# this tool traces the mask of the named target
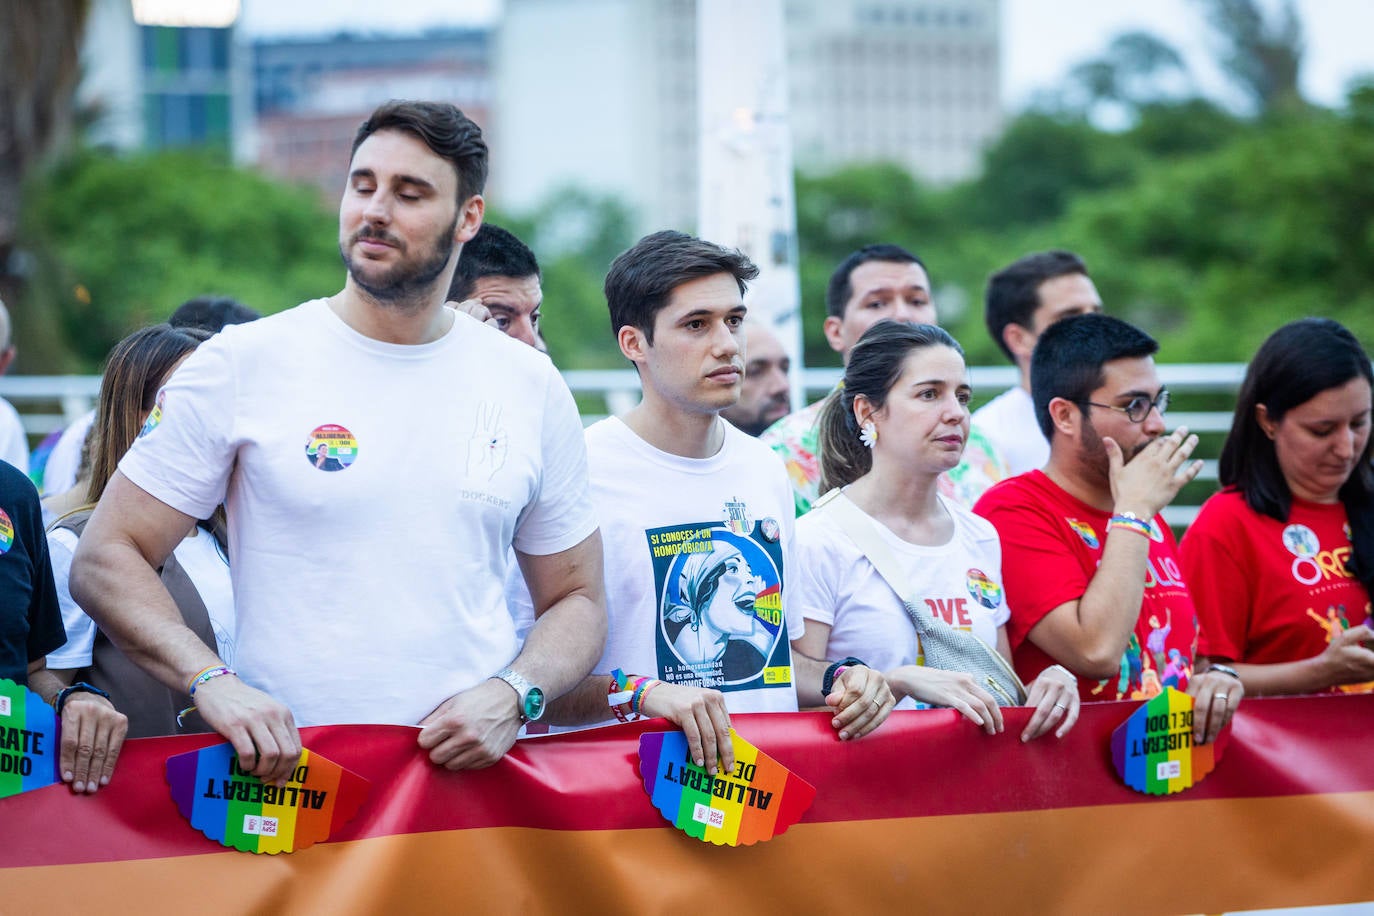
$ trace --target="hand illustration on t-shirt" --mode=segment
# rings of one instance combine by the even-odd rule
[[[501,409],[499,405],[483,401],[478,407],[474,430],[468,446],[467,473],[469,477],[481,477],[489,480],[504,464],[508,448],[507,432],[500,425]]]

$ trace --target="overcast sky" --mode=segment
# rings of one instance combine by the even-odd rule
[[[1217,92],[1223,83],[1211,62],[1208,34],[1195,0],[1003,0],[1003,95],[1010,108],[1021,107],[1037,90],[1054,87],[1073,64],[1100,53],[1117,33],[1131,29],[1149,29],[1181,49],[1203,85]],[[243,0],[242,29],[250,35],[320,34],[341,30],[412,31],[438,25],[486,24],[495,20],[502,0],[327,0]],[[1310,99],[1326,104],[1339,104],[1351,76],[1374,72],[1374,0],[1296,0],[1308,36],[1303,89]]]

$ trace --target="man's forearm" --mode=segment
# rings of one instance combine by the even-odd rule
[[[582,684],[603,653],[606,636],[606,617],[604,611],[590,596],[575,593],[561,599],[538,617],[526,639],[523,649],[510,666],[542,688],[549,699],[557,699]]]
[[[551,725],[570,726],[589,725],[602,722],[613,717],[608,701],[609,674],[596,673],[589,675],[560,697],[550,703],[546,718]]]
[[[157,573],[132,545],[109,542],[89,546],[80,544],[72,566],[70,586],[73,597],[120,649],[140,667],[169,687],[184,691],[190,679],[204,668],[222,663],[214,652],[188,627]]]
[[[1078,613],[1081,632],[1080,651],[1084,660],[1090,662],[1092,667],[1115,670],[1137,623],[1143,599],[1149,544],[1148,539],[1132,531],[1114,529],[1109,532],[1100,563],[1079,604]]]

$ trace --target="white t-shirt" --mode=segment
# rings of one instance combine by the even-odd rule
[[[13,406],[5,398],[0,398],[0,458],[27,475],[29,467],[29,451],[27,439],[20,416]]]
[[[586,431],[592,495],[604,544],[609,632],[606,650],[595,671],[604,674],[616,669],[661,680],[722,690],[731,713],[798,710],[789,642],[803,631],[804,623],[790,608],[794,521],[792,492],[781,460],[766,446],[721,420],[725,438],[718,454],[703,460],[668,454],[648,444],[615,416],[595,424]],[[514,614],[529,618],[528,594],[512,587]]]
[[[972,422],[978,425],[985,436],[992,441],[1008,467],[1009,475],[1015,475],[1042,468],[1049,462],[1050,446],[1036,420],[1031,394],[1017,384],[973,413]]]
[[[95,411],[91,410],[77,419],[65,429],[50,453],[44,468],[42,492],[46,495],[56,495],[65,492],[75,486],[80,467],[81,456],[87,436],[94,423]]]
[[[320,299],[253,323],[231,326],[199,347],[166,384],[141,435],[119,466],[133,483],[175,509],[200,519],[223,500],[228,510],[230,559],[237,614],[236,667],[244,680],[288,704],[299,725],[362,722],[415,725],[446,699],[479,683],[515,658],[518,646],[503,596],[510,546],[529,554],[546,555],[574,547],[594,531],[581,426],[571,394],[547,357],[481,323],[459,320],[439,341],[413,346],[384,343],[355,332]]]
[[[879,672],[917,663],[920,648],[916,631],[901,599],[848,536],[821,513],[804,515],[797,523],[797,562],[792,599],[802,617],[832,626],[825,655],[833,659],[855,656]],[[941,546],[919,546],[903,540],[876,520],[872,521],[930,615],[939,614],[945,622],[972,633],[996,650],[998,629],[1010,616],[1001,582],[1000,545],[994,526],[942,496],[940,500],[954,522],[954,535]],[[916,702],[907,696],[897,708],[916,708]]]
[[[234,610],[231,580],[227,563],[214,538],[203,530],[197,529],[194,537],[185,538],[174,550],[174,556],[187,574],[206,607],[216,642],[217,654],[229,665],[234,665]],[[54,528],[47,535],[51,562],[67,640],[63,647],[47,656],[47,667],[58,670],[81,669],[91,664],[97,626],[72,598],[69,588],[71,562],[78,542],[77,534],[66,528]]]

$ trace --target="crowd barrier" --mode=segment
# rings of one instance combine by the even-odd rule
[[[370,795],[358,813],[330,842],[278,857],[227,851],[201,836],[180,817],[162,777],[165,758],[213,742],[212,736],[130,741],[112,786],[89,798],[55,786],[0,801],[0,913],[301,913],[547,912],[674,913],[700,912],[1208,913],[1374,900],[1374,870],[1364,856],[1374,845],[1374,695],[1246,700],[1236,717],[1217,768],[1195,787],[1178,795],[1148,798],[1122,786],[1111,765],[1109,736],[1139,703],[1085,705],[1079,725],[1064,739],[1017,740],[1030,711],[1008,710],[1006,733],[990,737],[948,710],[896,713],[879,731],[857,742],[838,743],[823,713],[733,716],[737,731],[818,789],[802,821],[768,842],[737,848],[710,846],[677,832],[650,803],[637,772],[638,736],[663,726],[654,721],[523,741],[498,766],[455,774],[435,768],[415,745],[415,728],[344,725],[304,730],[306,746],[371,780]]]

